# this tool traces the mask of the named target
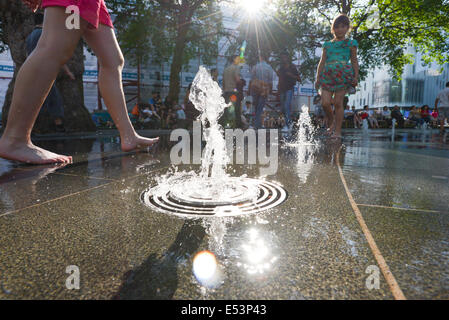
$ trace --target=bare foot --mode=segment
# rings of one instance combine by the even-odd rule
[[[22,143],[12,142],[6,139],[0,139],[0,157],[9,160],[17,161],[30,164],[40,164],[63,163],[72,163],[72,157],[70,156],[59,155],[38,147],[30,143]]]
[[[121,147],[123,151],[127,152],[132,151],[138,149],[143,149],[149,147],[153,145],[159,141],[159,137],[155,138],[147,138],[137,135],[132,137],[128,137],[121,139]]]

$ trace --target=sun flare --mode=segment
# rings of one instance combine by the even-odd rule
[[[267,4],[268,1],[266,0],[241,0],[241,4],[242,8],[246,11],[247,14],[252,15],[256,14],[262,10]]]

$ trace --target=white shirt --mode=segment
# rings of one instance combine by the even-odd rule
[[[177,115],[178,119],[185,120],[186,118],[186,117],[185,113],[183,109],[181,109],[177,111]]]
[[[274,71],[268,63],[264,61],[263,61],[261,62],[260,62],[254,66],[251,72],[251,78],[252,80],[257,79],[265,82],[269,84],[273,84]]]
[[[441,91],[438,95],[437,97],[439,100],[439,106],[442,107],[449,107],[449,87],[447,87]]]
[[[387,110],[383,110],[382,112],[382,116],[386,118],[391,118],[391,111]]]

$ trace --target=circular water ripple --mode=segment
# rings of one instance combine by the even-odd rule
[[[179,191],[174,192],[167,190],[161,193],[157,187],[147,189],[141,195],[141,199],[144,204],[154,210],[165,213],[189,218],[208,217],[216,216],[223,217],[246,215],[258,213],[275,207],[281,204],[287,200],[288,194],[286,190],[281,186],[275,183],[256,179],[245,178],[238,180],[238,184],[233,187],[233,192],[230,196],[228,201],[221,199],[218,202],[206,196],[202,196],[189,190],[183,195]],[[258,190],[257,198],[249,197],[248,190],[255,186]]]

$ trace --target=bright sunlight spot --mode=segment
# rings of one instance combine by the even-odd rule
[[[268,1],[266,0],[241,0],[241,5],[246,12],[250,15],[252,15],[256,14],[262,10],[267,4]]]
[[[201,282],[207,281],[212,279],[216,273],[217,267],[217,262],[214,254],[208,251],[202,251],[195,256],[193,263],[193,272],[197,279]]]

